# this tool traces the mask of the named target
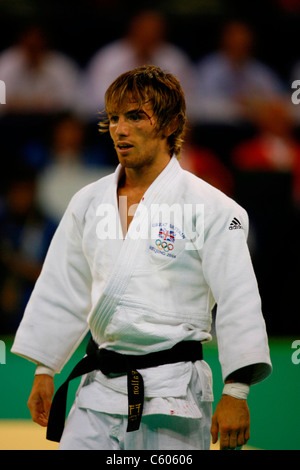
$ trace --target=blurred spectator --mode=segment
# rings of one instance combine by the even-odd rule
[[[281,95],[286,92],[281,81],[274,71],[254,57],[254,43],[255,39],[253,31],[246,24],[236,21],[231,21],[225,25],[221,35],[219,49],[203,58],[197,63],[196,94],[193,104],[193,113],[196,121],[205,122],[235,124],[248,120],[248,105],[261,97]]]
[[[234,184],[233,177],[229,169],[226,165],[224,165],[211,149],[203,148],[197,145],[190,143],[184,147],[181,158],[180,163],[183,169],[187,170],[199,177],[205,181],[223,192],[228,196],[232,196]]]
[[[250,140],[242,143],[235,148],[233,152],[233,163],[235,168],[242,171],[259,172],[269,172],[286,173],[291,175],[292,183],[292,193],[295,205],[300,206],[300,146],[294,135],[295,126],[295,122],[292,115],[292,106],[283,100],[264,100],[257,104],[253,108],[253,119],[258,132],[256,136]]]
[[[56,223],[59,222],[70,200],[75,193],[84,186],[114,171],[116,169],[109,165],[91,165],[86,163],[84,143],[85,137],[85,125],[75,117],[71,115],[66,115],[59,120],[55,125],[48,163],[44,169],[38,176],[37,198],[39,206],[44,213]]]
[[[40,271],[47,250],[55,228],[41,213],[35,205],[35,176],[32,171],[22,167],[23,168],[15,168],[12,177],[8,177],[7,186],[0,210],[0,313],[0,330],[2,334],[12,333],[16,328],[23,314],[24,308]]]
[[[30,26],[21,34],[17,43],[1,53],[0,58],[0,76],[6,85],[6,105],[0,108],[4,113],[49,113],[72,109],[77,106],[79,89],[79,69],[74,61],[61,53],[50,49],[48,43],[46,35],[39,26]]]
[[[122,73],[141,65],[151,64],[159,66],[163,69],[172,73],[180,80],[186,94],[187,101],[190,101],[193,84],[193,74],[194,72],[191,60],[185,52],[173,44],[167,42],[167,27],[166,22],[161,13],[152,11],[143,11],[132,18],[129,24],[127,35],[101,48],[92,58],[87,68],[86,75],[86,82],[84,88],[83,107],[92,119],[96,116],[98,111],[103,109],[105,91],[115,78]]]

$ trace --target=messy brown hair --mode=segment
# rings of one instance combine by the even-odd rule
[[[163,133],[167,126],[173,125],[175,129],[167,139],[170,156],[174,154],[179,157],[182,145],[186,122],[186,107],[184,94],[180,84],[177,78],[171,74],[163,71],[158,67],[150,65],[138,67],[121,75],[108,87],[105,96],[105,109],[106,117],[101,120],[99,124],[100,132],[107,132],[109,129],[109,120],[107,116],[116,109],[121,110],[127,100],[129,95],[138,104],[139,109],[147,102],[151,102],[154,114],[157,120],[157,129],[159,133]]]

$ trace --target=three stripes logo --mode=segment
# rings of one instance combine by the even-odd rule
[[[240,222],[235,216],[230,224],[229,229],[229,230],[242,229],[243,229],[243,227]]]

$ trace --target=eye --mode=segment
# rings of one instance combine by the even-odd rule
[[[114,115],[113,115],[109,117],[109,122],[113,124],[113,123],[117,123],[118,121],[118,116]]]
[[[128,119],[130,119],[132,121],[136,122],[142,119],[142,113],[138,112],[133,112],[128,114]]]

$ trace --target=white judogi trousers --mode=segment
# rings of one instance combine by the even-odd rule
[[[202,406],[202,419],[193,419],[164,415],[152,415],[143,417],[139,430],[132,432],[126,432],[127,424],[127,416],[122,416],[107,414],[77,407],[75,403],[70,412],[58,450],[177,450],[209,450],[211,441],[210,437],[211,415],[212,404],[206,401]]]

